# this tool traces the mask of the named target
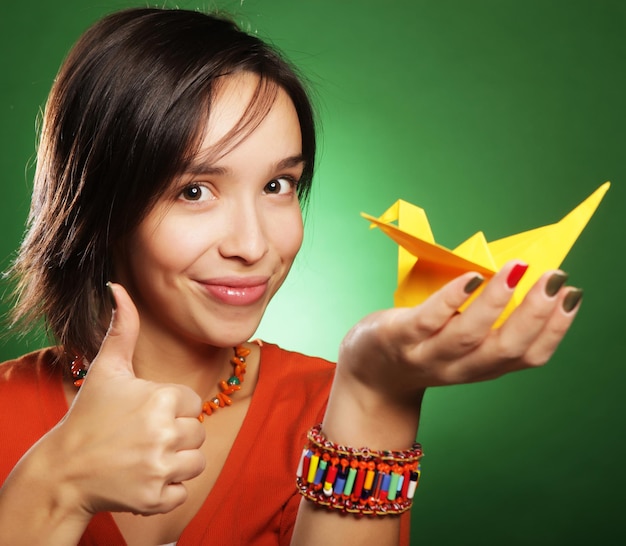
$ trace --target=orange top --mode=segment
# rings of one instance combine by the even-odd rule
[[[263,344],[258,382],[248,412],[219,477],[199,511],[181,535],[177,546],[194,546],[204,544],[236,544],[262,546],[289,545],[300,500],[295,484],[295,473],[306,439],[307,430],[322,419],[334,373],[335,365],[325,360],[283,350],[273,344]],[[24,453],[62,418],[68,409],[62,386],[62,370],[54,366],[55,349],[45,349],[0,365],[0,436],[3,440],[0,446],[0,484]],[[126,544],[109,513],[100,513],[93,517],[79,545],[117,546]],[[402,517],[402,544],[409,544],[409,514]]]

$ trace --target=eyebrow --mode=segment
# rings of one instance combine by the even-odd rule
[[[191,163],[185,170],[185,174],[198,175],[212,175],[219,176],[228,174],[229,168],[213,166],[205,163]],[[299,155],[291,156],[281,160],[273,166],[273,170],[278,170],[296,167],[307,162],[302,154]]]

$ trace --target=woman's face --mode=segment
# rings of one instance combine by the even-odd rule
[[[303,233],[302,219],[296,189],[303,167],[300,126],[294,106],[286,93],[280,88],[270,111],[257,128],[226,154],[210,161],[212,147],[237,124],[249,103],[258,81],[255,75],[244,73],[226,77],[213,102],[209,122],[199,151],[189,168],[160,199],[157,204],[129,239],[124,257],[115,265],[119,281],[127,287],[139,311],[141,322],[141,334],[163,341],[231,346],[246,340],[254,333],[269,302],[284,280],[301,245]]]

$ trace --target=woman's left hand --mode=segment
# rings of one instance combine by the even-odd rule
[[[476,382],[495,378],[510,372],[543,365],[551,357],[570,326],[578,309],[580,290],[562,286],[566,277],[561,271],[550,271],[541,276],[521,303],[499,327],[494,328],[494,324],[505,308],[514,292],[515,279],[525,266],[514,261],[506,264],[486,285],[484,289],[461,314],[457,310],[471,295],[471,286],[476,284],[477,273],[467,273],[450,282],[420,305],[412,308],[394,308],[374,313],[361,320],[345,337],[340,349],[336,377],[324,427],[329,438],[335,439],[332,430],[336,428],[335,407],[340,414],[351,415],[355,440],[362,437],[365,442],[370,435],[356,432],[363,426],[388,423],[382,436],[392,440],[396,420],[402,419],[404,424],[412,423],[403,438],[415,437],[422,395],[426,387]],[[350,443],[344,432],[338,431],[339,437],[335,441]],[[406,447],[406,440],[403,446],[384,444],[385,449]]]

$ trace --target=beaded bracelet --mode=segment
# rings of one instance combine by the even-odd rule
[[[357,449],[335,444],[328,440],[321,431],[321,424],[313,427],[307,434],[308,443],[304,448],[297,471],[296,481],[299,492],[307,499],[322,507],[359,516],[398,515],[410,509],[419,480],[421,471],[419,462],[423,455],[420,443],[414,443],[411,449],[404,451],[377,451],[366,448]]]

